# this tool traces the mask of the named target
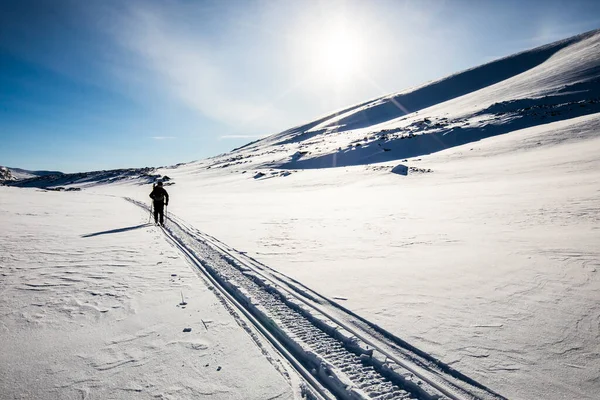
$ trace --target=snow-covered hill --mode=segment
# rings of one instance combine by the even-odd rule
[[[155,168],[132,168],[124,169],[106,170],[76,173],[58,173],[50,172],[38,174],[29,173],[17,175],[20,178],[15,178],[15,169],[10,169],[8,173],[11,178],[4,181],[4,184],[8,186],[25,187],[32,187],[57,190],[63,189],[67,187],[70,189],[79,189],[92,186],[119,183],[125,183],[146,184],[154,182],[160,178],[168,185],[173,184],[168,176],[163,176],[157,173]]]
[[[196,163],[198,168],[226,168],[240,172],[250,169],[274,168],[278,171],[260,176],[281,175],[280,170],[338,167],[369,164],[415,157],[520,129],[590,114],[600,111],[600,31],[592,31],[584,34],[501,59],[409,90],[372,100],[252,143],[224,155]]]
[[[8,167],[0,166],[0,182],[7,181],[16,181],[34,178],[43,176],[52,175],[60,175],[63,173],[58,171],[34,171],[26,170],[18,168],[12,168]]]

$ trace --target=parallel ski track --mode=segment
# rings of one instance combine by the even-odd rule
[[[290,295],[343,328],[365,343],[371,348],[381,353],[387,360],[392,361],[404,368],[415,376],[438,390],[450,399],[467,399],[506,400],[506,398],[457,371],[426,353],[414,347],[373,323],[359,316],[342,306],[314,292],[300,283],[282,273],[278,272],[246,255],[238,252],[211,236],[200,232],[192,228],[187,228],[194,230],[204,241],[213,246],[236,262],[254,269],[255,273],[276,286],[286,294]]]
[[[310,389],[305,394],[307,399],[312,400],[333,400],[334,396],[324,387],[315,378],[277,339],[234,297],[221,285],[204,266],[200,260],[176,238],[167,230],[163,229],[167,237],[188,259],[213,286],[223,296],[225,301],[244,316],[258,331],[264,338],[272,344],[276,351],[280,353],[290,364],[304,379],[306,384]]]
[[[428,354],[418,349],[375,324],[354,313],[350,310],[310,289],[292,278],[261,263],[253,258],[230,247],[213,237],[185,224],[181,221],[187,229],[193,231],[206,242],[213,246],[239,264],[253,269],[256,274],[269,281],[287,294],[291,295],[301,302],[321,313],[340,326],[349,331],[372,348],[381,353],[387,360],[395,362],[447,396],[452,399],[467,399],[506,400],[506,398]]]
[[[177,217],[169,215],[165,234],[186,256],[259,330],[304,378],[311,387],[323,398],[331,398],[330,392],[340,399],[445,399],[460,400],[486,398],[503,399],[503,397],[485,389],[490,396],[480,397],[448,381],[441,380],[438,371],[432,373],[421,366],[414,365],[398,357],[362,335],[360,331],[314,305],[320,302],[305,291],[293,286],[288,280],[281,280],[271,274],[263,274],[264,266],[248,257],[244,260],[236,252],[214,238],[191,227]],[[143,203],[127,199],[144,208],[148,208]],[[313,301],[308,301],[302,296],[309,297]]]

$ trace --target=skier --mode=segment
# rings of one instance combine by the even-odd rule
[[[168,206],[169,200],[169,196],[167,192],[163,187],[162,181],[159,181],[153,188],[152,192],[150,193],[149,197],[153,199],[154,215],[154,219],[157,224],[160,222],[160,225],[164,225],[164,206]],[[160,215],[160,221],[159,219]]]

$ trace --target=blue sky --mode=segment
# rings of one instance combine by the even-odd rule
[[[342,107],[401,90],[520,51],[600,27],[600,1],[520,0],[489,1],[395,0],[351,1],[283,0],[255,1],[225,0],[206,1],[0,0],[0,165],[30,169],[46,169],[70,172],[118,168],[168,165],[195,160],[222,153],[262,136],[273,134]]]

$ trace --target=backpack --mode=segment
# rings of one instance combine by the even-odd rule
[[[164,190],[158,190],[154,189],[152,194],[152,198],[155,202],[159,202],[160,203],[164,202],[165,197],[164,192]]]

